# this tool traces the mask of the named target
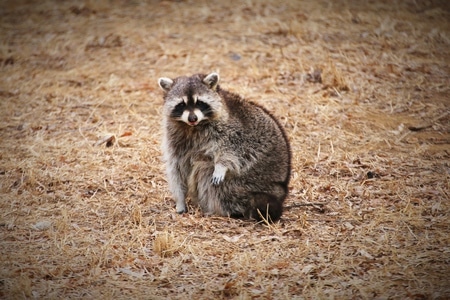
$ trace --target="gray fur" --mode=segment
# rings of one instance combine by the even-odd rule
[[[287,195],[290,175],[290,152],[288,140],[282,128],[276,119],[263,108],[236,95],[221,89],[218,84],[219,76],[216,72],[206,76],[199,74],[188,77],[179,77],[174,79],[162,78],[158,82],[164,91],[163,134],[162,150],[165,162],[169,187],[176,201],[176,209],[179,214],[187,211],[185,201],[187,197],[200,206],[203,212],[208,215],[213,214],[217,215],[260,219],[258,211],[265,217],[275,221],[281,217],[283,202]],[[190,96],[208,104],[214,113],[207,117],[199,114],[201,118],[197,124],[188,124],[184,120],[171,118],[171,113],[179,103]]]

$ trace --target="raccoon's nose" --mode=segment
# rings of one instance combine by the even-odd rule
[[[198,119],[197,115],[194,113],[189,113],[188,120],[189,122],[193,123],[197,121]]]

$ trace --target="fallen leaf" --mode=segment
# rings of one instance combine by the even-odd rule
[[[366,250],[362,249],[361,249],[357,252],[359,252],[359,254],[367,258],[372,259],[373,259],[373,256],[369,254]]]
[[[112,147],[116,139],[115,135],[106,135],[98,140],[94,145],[95,146],[99,146],[105,143],[106,143],[106,147]]]
[[[302,273],[306,275],[307,274],[309,274],[313,269],[314,271],[315,266],[313,265],[306,265],[301,271]]]
[[[224,239],[228,242],[235,243],[244,235],[242,233],[241,235],[233,236],[234,237],[229,237],[226,235],[222,235],[223,239]]]
[[[132,132],[131,131],[127,131],[125,132],[119,136],[122,137],[131,136],[132,134]]]
[[[138,272],[133,271],[131,270],[127,267],[128,268],[118,268],[117,270],[122,273],[129,275],[133,277],[142,278],[144,275],[144,271]]]
[[[32,228],[36,230],[40,230],[41,231],[49,229],[52,223],[50,221],[46,220],[38,222],[36,224],[32,225]]]
[[[354,228],[354,227],[351,223],[347,222],[345,222],[344,225],[348,230],[353,230]]]

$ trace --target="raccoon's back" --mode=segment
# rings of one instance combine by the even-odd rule
[[[230,127],[234,122],[236,127],[232,130],[233,134],[233,142],[239,149],[243,160],[250,160],[257,155],[263,153],[262,157],[259,155],[259,161],[256,162],[254,171],[260,174],[252,174],[252,176],[260,176],[273,181],[277,181],[286,186],[289,184],[291,157],[289,142],[283,128],[276,118],[271,113],[261,106],[255,103],[242,99],[238,95],[222,90],[220,92],[230,112]]]

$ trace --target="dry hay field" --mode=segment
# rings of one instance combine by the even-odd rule
[[[234,1],[1,1],[0,10],[0,299],[450,299],[450,9],[447,1]],[[205,217],[194,207],[185,215],[177,215],[165,178],[160,152],[162,94],[157,85],[157,78],[213,72],[221,73],[221,86],[265,106],[279,118],[290,139],[293,156],[293,171],[285,212],[280,222],[269,224],[218,217]]]

